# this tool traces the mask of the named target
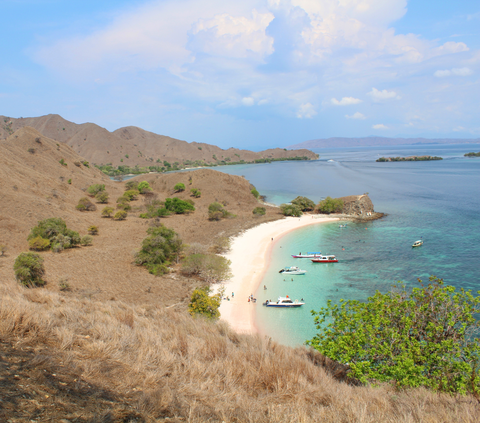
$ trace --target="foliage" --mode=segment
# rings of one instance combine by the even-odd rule
[[[221,254],[225,253],[229,251],[231,247],[231,239],[228,237],[219,237],[217,238],[216,238],[211,248],[213,252],[217,254]]]
[[[470,291],[458,290],[451,286],[445,286],[442,279],[431,276],[426,287],[419,278],[421,286],[408,293],[402,283],[386,294],[377,292],[365,302],[341,300],[340,305],[334,305],[329,301],[326,307],[317,312],[312,311],[319,333],[307,343],[328,357],[349,365],[351,375],[363,382],[373,379],[380,381],[394,381],[397,386],[425,386],[439,391],[478,394],[480,390],[480,344],[478,334],[480,323],[475,317],[480,313],[480,297],[473,297]]]
[[[109,196],[108,192],[104,191],[101,191],[95,195],[95,200],[96,198],[97,202],[103,203],[107,203],[108,201]]]
[[[16,280],[24,286],[40,286],[45,284],[45,281],[41,278],[45,275],[45,271],[43,263],[44,259],[39,254],[27,252],[29,253],[21,253],[16,259],[14,263],[14,269]]]
[[[72,183],[72,179],[68,179],[68,184],[71,184]]]
[[[92,225],[88,227],[88,233],[91,235],[97,235],[98,233],[98,227],[94,225]]]
[[[114,211],[113,207],[107,206],[102,210],[102,216],[108,217],[112,217],[111,216]]]
[[[255,207],[253,210],[253,214],[256,215],[265,215],[266,213],[266,208],[264,207]]]
[[[213,254],[204,254],[198,253],[196,254],[191,254],[185,258],[182,264],[182,272],[189,275],[196,275],[208,283],[216,283],[228,279],[232,276],[230,272],[230,267],[231,261],[221,256]]]
[[[231,213],[224,209],[223,205],[217,202],[216,202],[209,204],[208,210],[209,220],[214,220],[218,221],[222,218],[229,217],[235,217]]]
[[[59,163],[63,166],[67,166],[67,164],[64,160],[63,158],[61,159],[60,159]]]
[[[151,274],[160,275],[168,272],[168,266],[174,258],[176,258],[181,251],[182,247],[182,242],[181,240],[173,229],[167,228],[163,225],[155,227],[151,227],[146,231],[149,235],[143,240],[141,249],[135,256],[135,263],[146,267]]]
[[[190,303],[188,307],[189,313],[193,316],[197,315],[201,315],[213,320],[220,318],[220,313],[218,309],[221,303],[221,293],[218,293],[210,297],[210,289],[207,285],[207,287],[195,289],[192,295]]]
[[[116,220],[125,220],[127,216],[127,212],[124,210],[120,210],[115,213],[114,218]]]
[[[291,203],[300,207],[301,211],[305,212],[306,211],[311,211],[315,209],[315,203],[311,200],[306,197],[299,196],[292,200]]]
[[[64,291],[63,292],[67,291],[71,291],[71,288],[67,278],[63,278],[59,280],[58,284],[60,291]]]
[[[7,250],[7,246],[2,244],[1,246],[0,244],[0,256],[4,256],[4,255]]]
[[[185,191],[185,185],[182,183],[177,183],[174,187],[174,191],[176,192],[180,192]]]
[[[130,190],[138,190],[139,181],[130,180],[125,183],[125,187],[127,191]]]
[[[138,195],[140,194],[140,191],[131,189],[133,190],[128,190],[124,192],[123,197],[130,201],[136,200]],[[118,202],[119,202],[118,198],[117,201]]]
[[[94,211],[96,210],[96,206],[86,197],[81,197],[83,198],[80,198],[78,203],[76,207],[77,210],[82,211]]]
[[[201,192],[200,190],[196,188],[192,188],[190,191],[191,195],[196,198],[200,198],[201,196]]]
[[[152,190],[148,182],[147,181],[143,181],[138,184],[138,190],[141,194],[145,194],[147,192]]]
[[[84,235],[81,239],[81,245],[83,246],[87,246],[91,245],[93,240],[92,236],[88,235]]]
[[[56,252],[60,252],[64,250],[72,247],[72,237],[67,235],[62,234],[58,234],[55,238],[52,239],[51,243],[51,247],[52,251]],[[80,244],[81,240],[80,236],[76,233],[75,242],[74,240],[75,244],[76,245]]]
[[[257,188],[253,188],[251,191],[251,192],[255,197],[256,198],[258,199],[260,194],[259,193],[256,189]]]
[[[470,153],[465,153],[464,156],[467,157],[480,157],[480,152],[468,152]]]
[[[281,204],[280,208],[282,213],[286,216],[292,216],[299,217],[303,214],[299,206],[292,204]]]
[[[39,222],[38,225],[31,229],[30,233],[27,239],[30,243],[37,238],[40,238],[48,241],[52,250],[57,251],[58,243],[62,248],[71,248],[80,243],[80,237],[78,233],[72,230],[68,229],[64,220],[60,218],[50,218]],[[36,245],[41,246],[42,240],[38,240]]]
[[[193,211],[195,211],[195,207],[189,202],[176,197],[173,198],[166,198],[165,201],[165,209],[171,212],[173,212],[177,214],[182,214],[187,213]]]
[[[320,201],[317,207],[317,211],[321,213],[327,213],[325,214],[336,213],[341,213],[343,210],[344,205],[344,201],[342,199],[338,198],[334,199],[329,196],[327,196],[324,200]]]
[[[31,250],[38,251],[42,251],[48,249],[50,246],[50,240],[38,236],[29,240],[29,247]]]
[[[87,191],[90,196],[94,197],[100,192],[105,190],[105,185],[103,184],[93,184],[88,187]]]

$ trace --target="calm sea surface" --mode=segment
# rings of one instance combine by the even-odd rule
[[[310,310],[317,310],[326,305],[327,300],[352,299],[365,299],[377,290],[385,292],[395,282],[401,280],[411,287],[416,286],[417,277],[427,281],[429,275],[435,275],[444,279],[448,284],[476,291],[480,291],[480,158],[464,158],[463,153],[480,150],[480,144],[465,145],[439,145],[313,150],[320,154],[320,159],[315,161],[229,166],[214,168],[227,173],[245,176],[269,202],[277,204],[290,201],[299,195],[306,196],[317,202],[326,196],[337,197],[368,192],[377,210],[388,214],[384,219],[362,224],[348,223],[347,228],[339,228],[338,223],[316,225],[300,229],[285,236],[276,243],[270,265],[257,296],[257,324],[261,332],[286,345],[298,345],[313,337],[315,330]],[[275,300],[280,295],[305,300],[306,305],[298,309],[278,309],[262,307],[261,303],[267,299]],[[428,154],[444,157],[443,161],[379,163],[374,161],[380,156],[404,156]],[[316,264],[306,259],[294,259],[290,256],[301,251],[319,251],[337,256],[339,263]],[[296,265],[308,271],[305,276],[285,277],[278,273],[279,268]],[[412,249],[411,244],[422,236],[424,241],[423,247]]]

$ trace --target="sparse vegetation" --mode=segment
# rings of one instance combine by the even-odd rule
[[[211,248],[212,252],[213,252],[217,254],[223,254],[229,251],[231,247],[231,239],[228,237],[219,237],[217,238],[216,238]]]
[[[253,214],[255,215],[262,216],[266,214],[266,208],[264,207],[255,207],[253,210]]]
[[[125,183],[125,185],[126,191],[130,190],[134,190],[138,191],[138,188],[139,182],[134,180],[130,180]]]
[[[72,184],[72,179],[68,179],[67,183],[70,184]]]
[[[103,184],[92,184],[87,188],[87,192],[90,196],[94,197],[99,193],[104,191],[105,189],[105,185]]]
[[[124,196],[117,198],[117,209],[127,211],[131,210],[130,200],[126,197]]]
[[[344,205],[344,201],[340,198],[334,199],[329,196],[327,196],[324,200],[320,201],[318,205],[316,210],[320,213],[330,214],[331,213],[341,213],[343,210]]]
[[[201,192],[200,190],[196,188],[192,188],[190,191],[191,195],[196,198],[200,198],[201,196]]]
[[[210,204],[208,210],[209,220],[219,221],[220,219],[228,217],[234,217],[234,215],[227,211],[223,206],[223,205],[217,202],[215,202]]]
[[[15,260],[14,265],[15,279],[21,284],[28,287],[35,286],[42,286],[46,282],[42,279],[45,274],[45,269],[43,263],[44,259],[39,254],[27,252],[28,253],[20,253]]]
[[[302,212],[300,207],[294,204],[281,204],[280,208],[282,213],[286,216],[290,216],[299,217],[303,215],[303,212]]]
[[[185,185],[182,183],[177,183],[174,187],[174,192],[180,192],[185,191]]]
[[[115,213],[114,218],[116,220],[124,220],[126,219],[128,214],[127,213],[125,210],[120,210]]]
[[[95,196],[96,201],[100,203],[107,203],[109,198],[109,196],[108,192],[104,191],[98,192]]]
[[[109,218],[113,214],[114,210],[112,207],[108,206],[102,210],[102,216]]]
[[[88,234],[91,235],[98,235],[98,227],[94,225],[92,225],[88,227]],[[112,210],[113,212],[113,209]]]
[[[84,246],[88,246],[92,245],[93,237],[89,235],[84,235],[81,239],[81,245]]]
[[[29,148],[27,151],[32,154],[35,154],[36,151],[35,148]]]
[[[63,166],[67,166],[67,164],[64,160],[63,158],[59,160],[59,163]]]
[[[256,198],[258,199],[260,195],[258,191],[257,192],[256,188],[253,188],[251,191],[251,192],[255,197]]]
[[[6,245],[1,244],[0,247],[0,256],[4,256],[4,255],[7,250],[8,249]]]
[[[71,291],[71,288],[67,278],[63,278],[59,280],[58,284],[60,291],[64,292]]]
[[[301,196],[297,196],[293,201],[292,199],[291,204],[297,205],[303,212],[309,211],[313,211],[315,208],[315,203],[311,200],[306,197]]]
[[[219,307],[221,303],[221,294],[210,295],[211,291],[208,286],[203,288],[196,288],[192,294],[190,302],[188,307],[189,313],[193,316],[200,315],[208,319],[217,320],[220,316]]]
[[[76,207],[77,210],[82,211],[94,211],[96,210],[96,206],[86,197],[81,197],[83,198],[80,198],[78,203]]]
[[[82,163],[85,167],[89,168],[90,166],[89,167],[89,162],[87,161],[82,161]]]
[[[182,264],[182,273],[189,275],[195,275],[209,284],[223,281],[228,279],[232,276],[230,272],[230,261],[221,256],[213,254],[206,254],[199,253],[195,254],[191,254],[185,258]]]

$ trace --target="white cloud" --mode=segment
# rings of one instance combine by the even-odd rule
[[[398,94],[394,91],[389,91],[385,89],[381,91],[373,87],[371,91],[367,93],[372,98],[374,102],[382,102],[387,100],[396,99],[400,99],[401,97],[397,95]]]
[[[344,116],[348,119],[355,119],[362,120],[366,119],[366,116],[359,112],[357,112],[352,115],[346,115]]]
[[[362,102],[362,100],[352,97],[344,97],[340,100],[335,99],[337,98],[332,98],[331,101],[332,104],[336,106],[344,106],[357,104]]]
[[[317,113],[314,108],[314,106],[310,103],[304,103],[306,104],[302,104],[297,112],[297,118],[311,118],[316,115],[317,115]]]
[[[255,102],[253,97],[244,97],[242,100],[242,104],[246,106],[253,106]]]
[[[385,130],[389,128],[386,125],[382,124],[376,124],[372,126],[373,129],[378,130]]]
[[[466,67],[462,68],[454,68],[450,70],[437,70],[434,74],[435,77],[439,77],[458,76],[469,76],[473,74],[473,72],[470,68]]]

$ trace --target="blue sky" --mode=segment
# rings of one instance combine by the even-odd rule
[[[311,139],[338,136],[358,137],[372,135],[382,136],[480,138],[480,2],[476,0],[267,0],[158,0],[152,1],[130,0],[77,1],[55,0],[2,0],[0,83],[0,114],[15,117],[27,117],[56,113],[76,123],[93,122],[110,130],[132,125],[157,133],[189,141],[205,142],[221,146],[255,149],[288,145]]]

